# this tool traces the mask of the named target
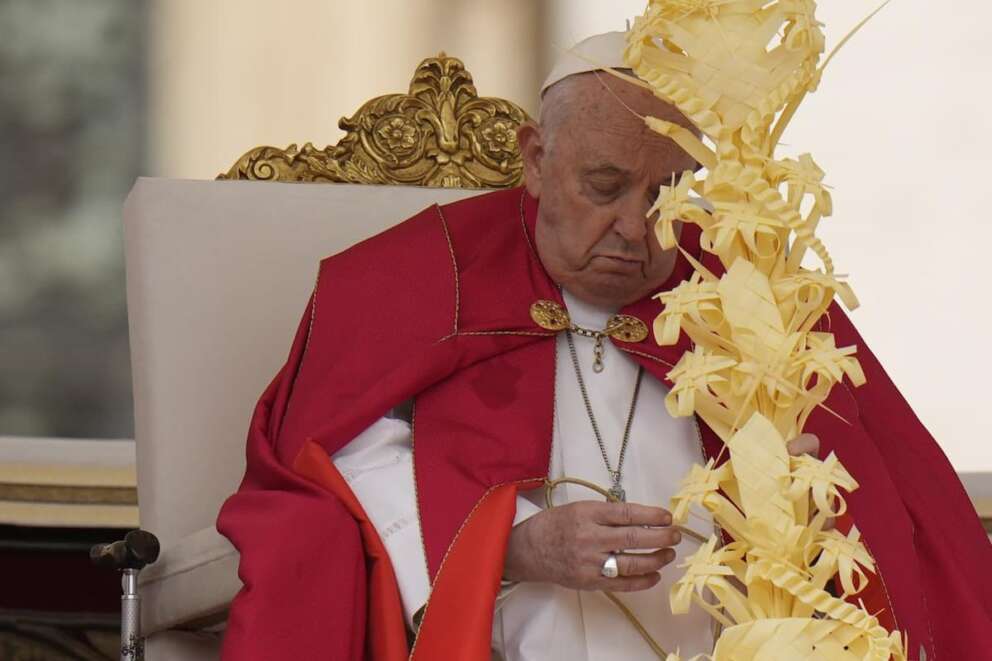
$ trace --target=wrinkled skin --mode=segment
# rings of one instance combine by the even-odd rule
[[[670,185],[683,171],[695,169],[696,162],[670,140],[651,131],[639,116],[649,115],[691,126],[677,110],[653,96],[649,91],[606,74],[587,73],[565,79],[547,91],[540,125],[526,124],[517,131],[525,166],[526,189],[540,201],[535,240],[540,259],[553,279],[577,297],[598,306],[619,308],[658,290],[674,269],[676,250],[662,251],[647,215],[662,185]]]

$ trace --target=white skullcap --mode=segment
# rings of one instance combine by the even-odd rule
[[[563,53],[556,62],[551,72],[541,87],[540,93],[542,97],[548,88],[565,78],[572,75],[600,70],[606,68],[626,68],[623,56],[626,45],[627,33],[617,31],[604,33],[592,36],[578,43],[571,49]]]

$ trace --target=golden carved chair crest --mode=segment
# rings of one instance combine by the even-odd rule
[[[267,146],[255,147],[243,155],[220,179],[240,179],[291,182],[327,182],[412,185],[457,188],[505,188],[522,184],[522,163],[516,139],[516,128],[529,118],[519,106],[503,99],[479,97],[470,74],[459,59],[442,54],[423,60],[416,69],[408,93],[384,95],[367,101],[353,116],[339,120],[339,127],[347,133],[336,145],[318,149],[308,142],[300,149],[294,144],[284,149]]]

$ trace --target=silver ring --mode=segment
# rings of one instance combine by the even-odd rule
[[[601,570],[601,575],[607,578],[616,578],[619,576],[619,572],[617,555],[613,553],[609,553],[605,561]]]

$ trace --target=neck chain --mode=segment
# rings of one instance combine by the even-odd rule
[[[608,322],[606,327],[602,330],[592,330],[581,327],[572,322],[567,330],[567,332],[590,338],[594,340],[594,352],[593,371],[600,374],[604,369],[604,343],[607,337],[611,336],[616,332],[624,328],[626,322],[622,316],[614,315]]]
[[[629,442],[629,438],[643,375],[643,369],[639,365],[629,411],[625,425],[617,466],[615,471],[611,466],[604,443],[595,418],[582,374],[572,334],[572,328],[565,331],[571,357],[577,380],[589,420],[612,484],[608,492],[613,499],[620,502],[625,502],[625,492],[621,485],[622,479],[622,472],[625,455]],[[600,362],[600,372],[602,369],[601,355],[602,349],[601,339],[597,339],[597,348],[600,354],[597,358]]]

